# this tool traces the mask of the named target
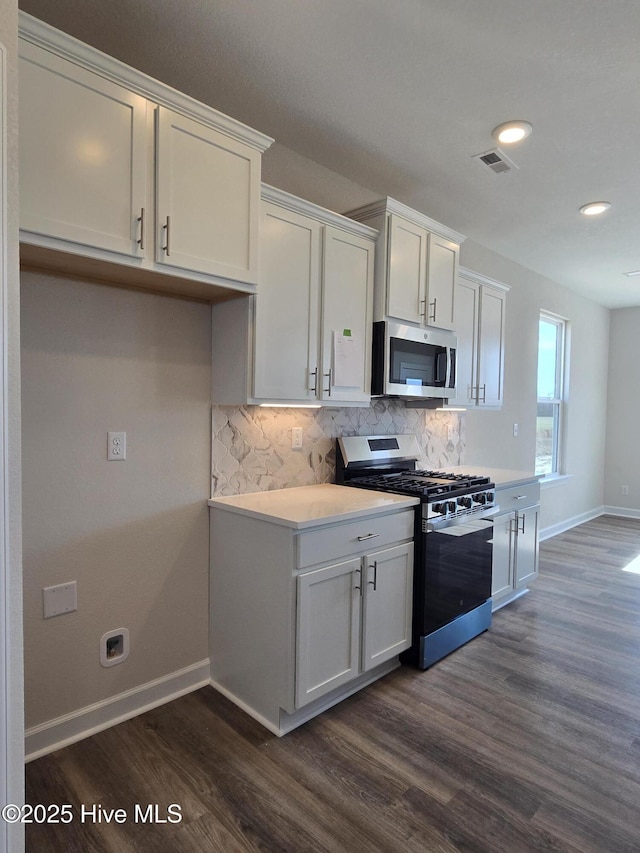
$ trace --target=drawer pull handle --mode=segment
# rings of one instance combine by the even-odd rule
[[[368,534],[360,536],[360,535],[357,537],[358,541],[363,541],[378,537],[381,535],[378,533],[368,533]]]
[[[513,500],[517,501],[521,500],[526,499],[527,495],[517,495],[519,496],[514,496]]]

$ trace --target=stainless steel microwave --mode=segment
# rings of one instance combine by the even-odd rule
[[[373,323],[372,384],[372,394],[379,396],[395,396],[411,398],[437,398],[446,399],[455,396],[457,339],[454,333],[437,329],[421,328],[388,321]]]

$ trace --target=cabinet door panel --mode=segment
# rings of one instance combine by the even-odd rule
[[[450,330],[454,328],[454,292],[458,269],[459,248],[458,244],[432,233],[429,237],[428,262],[428,301],[427,324]]]
[[[514,513],[506,513],[495,518],[493,524],[492,590],[492,597],[495,603],[499,603],[500,599],[509,595],[513,590],[514,577],[513,570],[513,535]]]
[[[425,229],[391,213],[389,217],[388,253],[387,314],[392,317],[416,323],[424,323],[426,307],[427,246],[429,235]]]
[[[539,508],[533,507],[517,513],[516,522],[518,526],[516,556],[516,587],[520,588],[535,578],[538,573],[538,530]]]
[[[260,157],[258,152],[216,130],[162,107],[157,108],[156,180],[157,184],[157,238],[156,261],[166,265],[246,282],[257,283],[259,198],[260,188]],[[167,215],[170,219],[167,251]]]
[[[360,559],[355,559],[297,576],[297,585],[296,706],[301,707],[356,677],[359,670],[359,649],[361,590],[357,589],[362,584]]]
[[[318,331],[320,280],[320,245],[321,227],[319,223],[309,218],[269,203],[263,203],[261,240],[262,239],[260,292],[256,300],[254,396],[259,399],[284,400],[316,399],[314,387],[318,387],[311,373],[318,368]]]
[[[505,301],[504,294],[495,290],[481,286],[480,291],[479,343],[478,368],[479,402],[488,406],[498,406],[502,404],[503,396],[504,348],[504,315]]]
[[[362,670],[366,671],[393,657],[411,646],[413,562],[413,543],[408,543],[363,557],[364,572],[366,583],[363,630],[363,655]]]
[[[374,249],[372,242],[326,225],[324,236],[322,335],[322,400],[341,400],[368,403],[370,399],[371,338]],[[336,352],[336,335],[343,335],[346,331],[350,332],[345,337],[344,352]],[[346,359],[341,362],[341,354]]]
[[[132,256],[144,256],[136,241],[139,236],[138,218],[145,204],[146,184],[146,99],[33,45],[20,43],[20,226],[23,231]]]
[[[470,405],[476,402],[477,395],[476,386],[478,309],[479,297],[479,287],[475,284],[460,278],[456,286],[455,300],[454,321],[457,336],[456,389],[456,396],[450,405]]]

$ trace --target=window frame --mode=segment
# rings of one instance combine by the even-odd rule
[[[563,444],[563,435],[566,380],[566,352],[568,333],[568,319],[545,310],[540,310],[538,320],[538,353],[537,366],[540,362],[540,324],[544,322],[556,326],[555,374],[555,384],[554,391],[556,396],[550,397],[539,397],[538,379],[536,377],[536,447],[534,461],[534,470],[545,480],[562,476],[564,451]],[[537,426],[538,408],[541,404],[553,406],[553,421],[551,467],[550,472],[538,472]]]

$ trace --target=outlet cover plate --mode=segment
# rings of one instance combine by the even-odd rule
[[[77,610],[77,582],[74,581],[54,586],[43,588],[43,615],[45,619]]]

